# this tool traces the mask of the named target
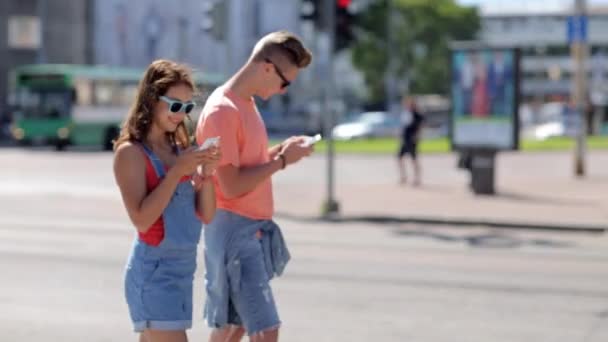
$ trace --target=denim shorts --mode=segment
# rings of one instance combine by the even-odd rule
[[[269,273],[265,260],[263,241],[256,236],[256,232],[267,228],[271,225],[277,226],[270,220],[253,220],[225,210],[218,210],[213,221],[204,227],[206,271],[205,275],[207,296],[205,306],[205,317],[209,326],[213,328],[223,328],[225,324],[243,326],[249,335],[278,328],[281,324],[270,285],[270,280],[274,275]]]
[[[146,329],[165,330],[186,330],[192,327],[192,306],[193,276],[196,266],[196,249],[192,249],[170,252],[164,251],[160,254],[157,248],[145,244],[137,241],[128,263],[125,280],[125,293],[135,333]]]

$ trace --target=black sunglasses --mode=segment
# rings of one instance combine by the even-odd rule
[[[167,103],[169,107],[170,112],[173,113],[177,113],[181,111],[182,111],[187,114],[189,114],[193,109],[195,105],[193,101],[184,102],[172,99],[165,96],[160,96],[159,99]]]
[[[280,77],[282,81],[281,88],[283,89],[288,87],[291,83],[292,82],[288,80],[281,71],[279,67],[273,62],[270,59],[266,58],[265,58],[265,62],[272,64],[275,70],[276,74]]]

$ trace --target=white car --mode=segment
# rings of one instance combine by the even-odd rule
[[[527,117],[533,115],[526,113],[521,122],[522,126],[520,131],[523,138],[538,140],[543,140],[554,137],[571,136],[576,136],[581,124],[579,116],[570,110],[562,103],[548,103],[542,106],[534,121]]]
[[[332,131],[333,138],[339,140],[348,140],[362,138],[397,137],[398,137],[402,127],[402,124],[399,118],[388,114],[387,112],[378,111],[376,112],[367,112],[363,113],[353,120],[335,126]]]

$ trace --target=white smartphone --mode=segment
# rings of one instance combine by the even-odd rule
[[[313,136],[307,136],[305,140],[302,144],[302,146],[306,146],[304,147],[310,146],[316,143],[322,139],[322,138],[321,134],[317,134]]]
[[[214,137],[211,137],[206,139],[203,143],[203,144],[198,147],[198,150],[201,151],[205,150],[208,148],[213,147],[211,146],[219,147],[219,143],[220,137],[218,136]]]

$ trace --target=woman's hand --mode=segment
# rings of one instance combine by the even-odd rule
[[[209,148],[204,151],[206,154],[206,158],[202,166],[202,176],[206,177],[211,176],[215,173],[221,159],[221,151],[219,147],[214,146]]]
[[[203,151],[205,154],[204,162],[198,167],[196,172],[192,175],[192,185],[196,191],[200,190],[205,182],[211,182],[211,177],[215,172],[221,158],[221,153],[219,147],[212,147]]]
[[[200,174],[197,172],[192,176],[191,181],[191,183],[195,191],[199,191],[202,188],[203,184],[207,183],[211,181],[211,177],[205,177]]]
[[[207,151],[199,151],[194,147],[193,147],[181,152],[177,158],[176,162],[170,170],[171,171],[176,173],[180,177],[189,176],[196,172],[197,167],[202,164],[209,159]]]

